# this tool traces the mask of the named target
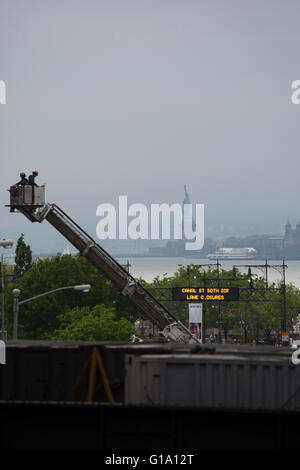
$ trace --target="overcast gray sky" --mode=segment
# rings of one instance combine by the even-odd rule
[[[0,0],[0,78],[7,84],[7,105],[0,105],[1,205],[1,236],[16,238],[23,231],[35,251],[62,250],[67,243],[46,223],[36,227],[19,214],[11,214],[3,206],[8,200],[7,186],[16,182],[20,171],[40,170],[39,183],[47,182],[47,201],[57,203],[95,236],[97,205],[103,202],[116,203],[118,195],[127,195],[130,203],[182,202],[183,184],[187,184],[192,201],[205,204],[206,235],[217,234],[280,233],[288,217],[295,224],[300,216],[299,199],[299,181],[300,107],[291,103],[291,82],[300,78],[298,50],[300,39],[300,1],[289,0]]]

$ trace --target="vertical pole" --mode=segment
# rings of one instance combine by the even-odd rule
[[[202,328],[202,342],[205,343],[206,341],[206,307],[205,300],[204,300],[202,304],[203,306],[203,311]],[[204,287],[204,291],[205,293],[206,285],[206,274],[205,269],[203,275]],[[203,297],[205,298],[205,296]]]
[[[188,277],[188,285],[189,289],[191,287],[190,272],[190,265],[187,265],[186,269]],[[187,303],[188,310],[187,313],[188,323],[190,329],[189,320],[189,304]]]
[[[267,260],[265,260],[266,277],[266,289],[268,289],[268,267]]]
[[[1,255],[1,296],[2,306],[1,325],[1,339],[4,340],[5,316],[5,297],[4,299],[5,294],[4,289],[5,289],[4,278],[4,269],[3,265],[4,261],[4,257],[2,253]]]
[[[126,269],[127,267],[127,272],[129,273],[130,272],[130,268],[131,264],[130,265],[129,260],[127,260]]]
[[[13,307],[13,311],[14,315],[13,322],[13,339],[16,340],[18,339],[18,322],[19,304],[19,298],[17,297],[14,298]]]
[[[220,301],[218,301],[218,341],[220,345],[222,342],[222,332],[221,315],[221,308]],[[218,288],[220,288],[220,282],[219,269],[220,263],[219,265],[219,261],[217,258],[217,268],[218,284]]]
[[[286,281],[285,266],[285,262],[283,259],[283,266],[282,264],[283,270],[283,332],[286,332],[286,318],[287,314],[286,297]]]
[[[247,344],[247,334],[248,326],[245,320],[244,329],[244,343]]]

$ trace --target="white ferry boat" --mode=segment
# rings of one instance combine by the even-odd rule
[[[257,252],[254,248],[248,247],[250,248],[221,248],[217,251],[215,253],[209,254],[208,253],[207,258],[213,260],[217,259],[222,260],[226,259],[231,260],[240,260],[247,259],[245,260],[254,259],[257,257]]]

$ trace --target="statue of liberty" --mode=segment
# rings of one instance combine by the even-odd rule
[[[184,184],[184,190],[185,196],[183,201],[182,202],[182,206],[183,216],[186,210],[187,211],[188,211],[185,215],[186,218],[191,218],[192,220],[192,230],[195,230],[196,224],[195,226],[195,221],[194,221],[192,208],[184,208],[184,205],[187,204],[191,204],[189,194],[187,190],[187,186],[188,185]],[[182,227],[183,238],[185,238],[184,235],[183,230],[184,232],[184,228]]]
[[[184,186],[185,197],[182,203],[183,205],[186,204],[190,204],[190,200],[189,195],[187,191],[187,187],[185,183]]]

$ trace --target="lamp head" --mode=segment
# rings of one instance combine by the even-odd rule
[[[13,240],[2,239],[1,241],[0,239],[0,246],[4,248],[8,249],[12,248],[14,244]]]
[[[74,286],[74,290],[86,292],[89,292],[91,288],[91,285],[90,284],[86,284],[84,285],[80,285]]]
[[[20,293],[21,293],[20,289],[13,289],[12,291],[13,295],[15,298],[19,297]]]

